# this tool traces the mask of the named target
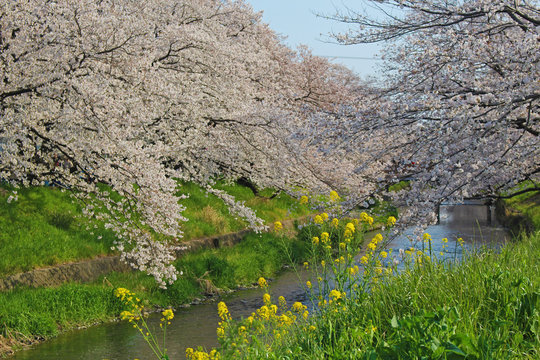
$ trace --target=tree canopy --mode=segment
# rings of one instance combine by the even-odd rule
[[[540,9],[537,1],[501,0],[465,0],[447,1],[425,0],[379,0],[365,2],[371,9],[369,14],[348,9],[327,17],[350,24],[349,32],[333,35],[338,42],[346,44],[385,42],[383,76],[374,89],[368,103],[356,119],[346,122],[344,126],[369,130],[350,133],[344,142],[340,133],[335,136],[341,140],[344,148],[373,154],[372,162],[382,162],[380,187],[386,186],[389,181],[412,180],[410,190],[401,192],[398,197],[418,219],[431,220],[434,207],[442,201],[459,201],[469,197],[494,197],[521,181],[529,179],[538,181],[539,157],[538,135],[540,130]]]
[[[376,83],[365,83],[349,70],[310,53],[302,47],[294,51],[286,47],[253,10],[243,0],[79,0],[0,0],[0,179],[21,185],[60,184],[86,203],[86,214],[103,219],[117,234],[123,257],[136,267],[153,275],[163,284],[176,278],[171,243],[154,241],[151,230],[177,239],[181,236],[182,210],[175,195],[179,180],[194,181],[221,198],[257,231],[265,227],[256,214],[225,192],[212,187],[217,176],[230,179],[245,178],[260,186],[311,191],[338,190],[351,208],[385,192],[389,184],[405,179],[412,180],[410,190],[394,194],[400,203],[408,206],[410,220],[431,221],[436,203],[476,196],[493,196],[525,179],[538,180],[540,13],[537,1],[483,0],[446,1],[428,0],[385,0],[369,1],[383,16],[370,17],[348,9],[329,18],[348,23],[351,31],[334,37],[343,44],[383,41],[390,43],[384,54],[384,76]]]
[[[228,178],[245,177],[262,186],[273,186],[280,189],[293,185],[308,185],[314,182],[286,140],[295,123],[301,123],[313,113],[321,110],[330,111],[348,98],[357,85],[354,76],[345,69],[313,56],[305,48],[296,53],[281,44],[280,39],[244,1],[192,0],[109,1],[97,0],[27,0],[19,1],[1,0],[0,5],[0,117],[0,178],[24,185],[57,182],[88,203],[87,214],[104,218],[117,233],[124,256],[139,268],[165,280],[174,280],[174,269],[167,265],[172,258],[170,247],[152,240],[149,229],[172,237],[181,237],[182,209],[175,194],[178,179],[197,182],[224,199],[233,212],[249,221],[256,230],[265,226],[255,213],[227,194],[212,188],[212,182],[218,176]],[[99,184],[106,184],[122,198],[114,200]]]

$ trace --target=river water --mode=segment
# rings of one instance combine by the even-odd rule
[[[151,359],[155,358],[140,334],[127,321],[104,324],[81,330],[71,331],[46,342],[18,352],[10,360],[101,360],[105,359],[116,360]],[[429,227],[425,230],[432,236],[433,253],[443,252],[441,238],[448,237],[448,246],[444,251],[444,256],[448,258],[461,257],[462,248],[456,245],[456,239],[461,236],[465,243],[464,248],[472,248],[480,246],[499,246],[510,238],[507,233],[496,221],[490,208],[484,205],[470,203],[466,205],[450,206],[442,206],[440,214],[440,223]],[[217,313],[217,302],[175,310],[175,317],[167,330],[167,348],[171,359],[185,359],[185,348],[202,346],[208,349],[217,345],[216,327],[219,320]],[[238,318],[247,316],[262,305],[262,289],[248,289],[238,291],[223,297],[233,317]],[[306,297],[299,285],[298,275],[293,272],[286,272],[270,283],[270,293],[276,296],[283,295],[291,305],[294,301],[305,301]],[[388,246],[397,254],[399,250],[409,248],[414,240],[413,229],[408,229],[403,234],[392,240]],[[160,334],[158,330],[160,315],[156,314],[148,318],[148,323]],[[300,277],[307,277],[306,273],[300,273]]]

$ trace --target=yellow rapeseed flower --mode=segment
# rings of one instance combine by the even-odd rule
[[[167,309],[163,311],[162,314],[166,320],[172,320],[174,318],[174,314],[172,310],[171,309]]]
[[[346,224],[346,229],[350,230],[352,234],[353,233],[355,232],[355,225],[351,222],[350,222]]]
[[[335,289],[331,291],[330,292],[330,297],[335,301],[336,301],[342,297],[342,293],[339,291]]]
[[[307,196],[303,195],[305,196],[301,196],[299,201],[301,205],[302,204],[307,204],[309,200]]]
[[[335,191],[331,190],[329,195],[330,199],[332,202],[336,202],[340,200],[340,198],[339,194]]]
[[[278,304],[280,308],[285,309],[286,309],[287,305],[286,300],[283,296],[279,296],[278,299]]]
[[[314,223],[317,224],[323,224],[323,222],[324,222],[322,217],[320,215],[316,215],[314,218]]]
[[[394,216],[390,216],[389,218],[388,216],[387,222],[387,226],[392,227],[390,226],[394,226],[397,220]]]
[[[360,260],[361,260],[361,263],[366,264],[368,263],[368,257],[366,256],[362,256]]]
[[[320,238],[322,243],[325,244],[329,241],[329,233],[327,232],[322,232]]]
[[[265,304],[270,304],[271,302],[271,296],[267,293],[266,292],[263,296],[263,300]]]
[[[383,240],[383,236],[379,233],[377,234],[376,234],[372,240],[375,244],[377,244],[381,241]]]
[[[388,254],[386,253],[388,252],[383,251],[382,250],[380,254],[382,258],[386,258]]]
[[[264,305],[261,307],[256,311],[258,316],[262,319],[264,320],[268,320],[270,318],[271,314],[270,309],[265,305]]]
[[[339,219],[335,218],[333,218],[331,223],[332,225],[333,226],[337,228],[339,224]]]
[[[283,226],[281,222],[280,221],[276,221],[275,223],[274,221],[274,229],[275,231],[279,231],[283,229]]]
[[[309,280],[307,282],[306,280],[306,285],[310,290],[312,288],[312,284]]]
[[[319,238],[315,236],[315,237],[312,238],[312,242],[314,245],[318,245],[319,243]]]
[[[223,302],[219,302],[218,305],[218,313],[219,317],[223,320],[227,320],[230,319],[230,315],[227,307],[225,303]]]
[[[268,285],[267,281],[262,277],[261,276],[258,280],[258,285],[262,288],[266,288]]]
[[[292,307],[292,310],[298,313],[300,313],[307,309],[307,307],[300,302],[295,302]]]
[[[325,212],[324,212],[320,214],[321,218],[325,221],[327,221],[329,217],[329,215]]]
[[[126,320],[126,319],[131,321],[134,317],[134,314],[132,312],[128,311],[122,311],[120,314],[122,320]]]

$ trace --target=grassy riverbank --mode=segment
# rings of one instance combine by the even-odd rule
[[[40,187],[22,188],[17,190],[18,201],[7,201],[12,189],[5,186],[0,188],[0,244],[3,253],[0,259],[0,277],[41,267],[53,265],[115,253],[111,250],[114,239],[113,232],[104,228],[103,223],[83,216],[81,205],[72,201],[69,192],[52,187]],[[190,197],[179,201],[186,206],[185,216],[190,220],[183,224],[184,240],[227,233],[244,229],[247,224],[229,213],[224,203],[214,195],[208,194],[196,184],[186,183],[179,188],[179,193]],[[249,187],[236,184],[219,183],[217,187],[228,192],[254,209],[259,217],[268,222],[307,215],[310,211],[308,207],[300,204],[287,194],[281,193],[274,197],[271,189],[263,190],[256,195]]]
[[[166,290],[160,289],[152,278],[140,273],[112,273],[89,284],[69,283],[55,288],[20,288],[0,293],[0,354],[5,354],[23,344],[46,339],[63,331],[117,318],[121,310],[120,304],[113,295],[114,287],[128,287],[135,291],[150,309],[183,305],[209,294],[251,284],[260,276],[275,276],[288,260],[280,248],[281,238],[270,234],[249,234],[241,244],[234,247],[215,250],[204,250],[184,256],[174,264],[184,275]],[[17,189],[17,201],[7,201],[13,189],[3,185],[0,189],[0,245],[2,252],[0,259],[0,277],[36,268],[112,254],[114,234],[97,221],[83,216],[80,204],[72,202],[69,192],[52,187],[37,187]],[[183,225],[184,240],[227,233],[244,229],[247,224],[231,214],[221,200],[192,183],[184,183],[179,189],[179,194],[190,196],[179,201],[187,208],[184,215],[190,220]],[[267,222],[301,217],[311,212],[308,206],[283,193],[276,194],[270,189],[254,192],[251,187],[237,184],[218,183],[217,187],[228,192],[256,211],[257,215]],[[300,242],[294,239],[285,239],[283,243],[297,258],[303,258],[305,250]]]
[[[154,279],[139,272],[125,273],[113,273],[90,284],[69,283],[55,288],[22,288],[0,293],[0,322],[2,326],[0,341],[0,350],[8,351],[19,348],[22,344],[46,339],[66,330],[110,320],[117,318],[123,307],[113,293],[116,287],[126,287],[134,291],[148,309],[174,307],[191,302],[194,299],[202,299],[207,295],[240,286],[250,286],[261,276],[272,277],[278,274],[284,264],[288,262],[287,252],[293,255],[293,259],[300,261],[306,256],[306,245],[298,240],[275,235],[271,233],[264,234],[251,234],[241,243],[233,247],[200,251],[196,253],[189,254],[176,261],[175,266],[184,273],[177,282],[165,290],[158,288]]]
[[[510,198],[502,200],[498,205],[498,210],[500,214],[504,219],[504,223],[516,234],[522,231],[531,231],[535,229],[540,229],[540,199],[540,191],[529,191]],[[514,188],[511,192],[512,193],[538,188],[537,184],[530,182],[524,182]]]

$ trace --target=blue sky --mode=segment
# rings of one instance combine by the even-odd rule
[[[337,57],[331,61],[346,65],[361,76],[376,75],[375,68],[376,60],[369,60],[361,58],[374,58],[380,49],[380,45],[367,44],[347,46],[330,43],[327,34],[332,31],[341,31],[347,28],[344,24],[339,23],[317,17],[314,13],[333,14],[336,8],[342,9],[346,6],[357,10],[360,2],[351,0],[245,0],[252,5],[255,11],[263,11],[263,19],[276,32],[287,37],[285,43],[293,48],[300,44],[304,44],[310,47],[315,55],[330,57]]]

